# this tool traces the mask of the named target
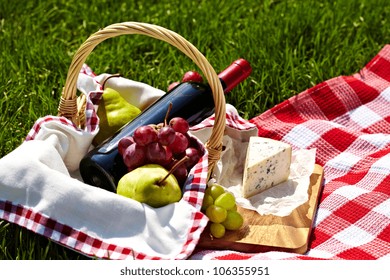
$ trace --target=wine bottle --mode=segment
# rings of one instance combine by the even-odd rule
[[[172,104],[169,114],[169,119],[179,116],[185,119],[191,126],[199,123],[214,113],[214,99],[210,88],[207,84],[191,82],[184,82],[175,87],[160,98],[147,108],[139,115],[127,124],[111,137],[92,150],[81,160],[79,169],[82,177],[85,183],[111,191],[116,192],[116,187],[120,178],[128,172],[121,156],[118,151],[118,144],[119,140],[126,136],[132,136],[134,132],[139,126],[151,124],[157,124],[163,122],[170,104]],[[238,59],[222,72],[218,75],[225,93],[227,93],[250,75],[251,71],[251,66],[245,59]]]

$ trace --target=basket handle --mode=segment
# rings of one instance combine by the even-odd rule
[[[78,113],[77,98],[77,81],[79,73],[88,56],[98,44],[107,39],[121,35],[132,34],[137,34],[144,35],[167,42],[181,51],[190,58],[200,69],[204,75],[212,91],[215,105],[215,123],[213,127],[211,135],[206,144],[206,147],[209,153],[209,177],[216,163],[220,158],[222,147],[222,143],[225,127],[226,117],[225,98],[222,86],[218,77],[215,71],[203,54],[194,46],[180,35],[170,30],[156,25],[136,22],[124,22],[110,25],[98,31],[90,36],[80,47],[75,54],[68,70],[67,76],[65,84],[58,109],[58,114],[72,120],[76,125],[80,124]]]

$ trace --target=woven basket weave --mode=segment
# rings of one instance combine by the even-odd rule
[[[167,42],[178,49],[190,58],[199,67],[207,81],[212,91],[215,105],[215,124],[210,137],[206,144],[206,147],[209,153],[209,176],[219,158],[220,159],[222,147],[222,140],[225,128],[226,116],[225,99],[223,89],[217,74],[208,61],[197,48],[177,33],[159,26],[145,23],[133,22],[124,22],[110,25],[91,35],[80,47],[75,54],[68,71],[67,76],[58,109],[58,114],[69,119],[75,123],[78,127],[83,128],[85,121],[85,99],[84,95],[77,96],[77,81],[79,73],[88,56],[98,44],[107,39],[121,35],[134,34],[144,35]]]

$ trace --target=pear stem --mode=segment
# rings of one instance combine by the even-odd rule
[[[110,75],[103,80],[102,84],[102,88],[103,90],[105,89],[105,85],[107,81],[111,78],[116,78],[121,77],[121,74],[117,73],[119,74],[114,74]]]
[[[173,105],[171,101],[168,106],[168,107],[164,120],[164,126],[167,126],[168,125],[167,121],[168,117]]]
[[[179,166],[189,160],[189,157],[188,156],[184,156],[184,157],[174,164],[165,177],[160,180],[157,184],[159,185],[167,179]]]

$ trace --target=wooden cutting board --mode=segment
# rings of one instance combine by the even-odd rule
[[[227,231],[224,237],[219,239],[214,238],[210,235],[208,226],[204,231],[201,236],[198,247],[210,249],[218,249],[233,250],[250,253],[271,251],[281,251],[292,252],[302,254],[308,250],[309,246],[309,241],[314,218],[315,216],[322,187],[323,175],[323,168],[319,165],[315,165],[314,171],[310,178],[310,185],[308,189],[309,198],[307,202],[298,207],[288,216],[282,217],[271,215],[261,215],[254,211],[239,207],[238,210],[244,217],[244,224],[240,230],[234,231]]]

